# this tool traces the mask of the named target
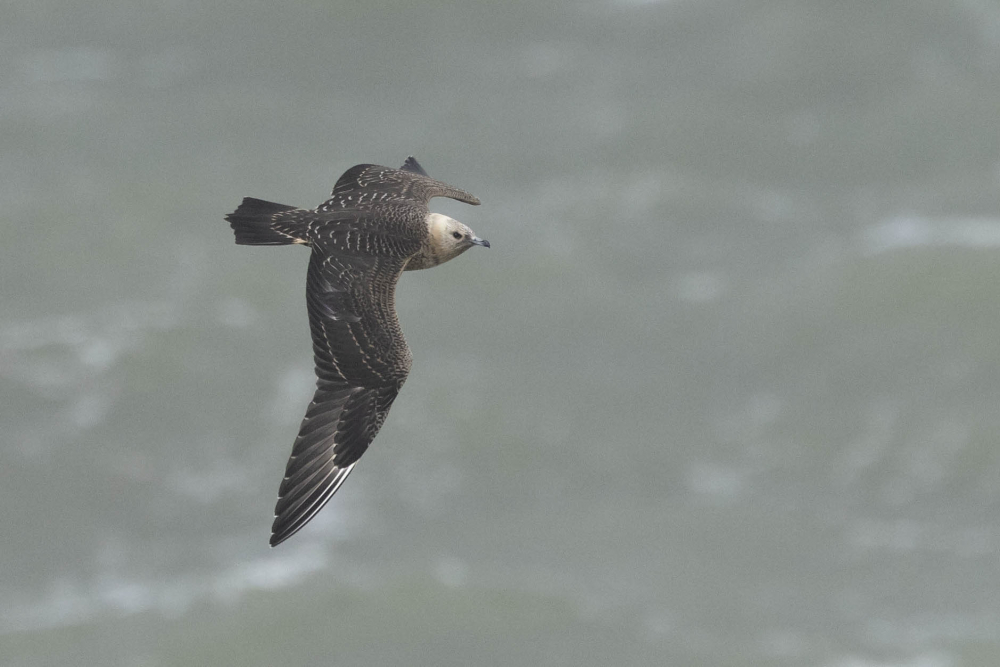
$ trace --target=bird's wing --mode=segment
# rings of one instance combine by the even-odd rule
[[[480,204],[479,199],[467,192],[431,178],[426,173],[416,160],[410,156],[400,169],[370,164],[360,164],[349,169],[338,179],[329,199],[316,210],[331,211],[349,209],[363,210],[383,203],[402,202],[426,206],[431,198],[441,196],[476,205]]]
[[[315,240],[307,276],[307,306],[313,342],[318,387],[302,423],[280,487],[270,542],[274,547],[302,528],[332,497],[377,434],[410,368],[410,353],[400,329],[394,306],[394,288],[406,261],[406,256],[365,255],[323,239]]]

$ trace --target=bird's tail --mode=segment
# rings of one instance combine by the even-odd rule
[[[294,236],[277,230],[273,226],[274,221],[273,216],[278,213],[295,209],[296,207],[279,204],[253,198],[246,197],[234,212],[227,215],[226,219],[234,230],[236,243],[248,245],[282,245],[303,242]]]

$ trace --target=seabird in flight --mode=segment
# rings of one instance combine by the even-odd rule
[[[301,529],[334,495],[377,434],[410,369],[412,356],[401,330],[394,304],[395,285],[403,271],[435,267],[476,245],[490,247],[489,242],[476,236],[469,227],[447,216],[428,212],[429,199],[441,196],[479,206],[477,197],[429,177],[412,156],[398,169],[364,163],[348,169],[337,182],[329,199],[313,211],[247,197],[226,219],[234,231],[237,244],[256,245],[302,244],[312,248],[307,274],[306,297],[318,386],[298,432],[279,491],[270,543],[274,547]]]

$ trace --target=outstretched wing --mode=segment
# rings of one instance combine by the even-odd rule
[[[314,241],[307,277],[307,305],[313,342],[318,388],[303,420],[279,490],[270,544],[275,546],[302,528],[333,496],[377,434],[408,373],[411,358],[394,310],[394,289],[407,257],[361,254],[334,242],[338,237]]]
[[[363,210],[383,203],[402,202],[426,206],[431,198],[441,196],[476,205],[480,204],[479,199],[467,192],[431,178],[426,173],[416,160],[410,156],[400,169],[370,164],[360,164],[349,169],[338,179],[329,199],[319,207],[317,211],[329,211],[349,209]]]

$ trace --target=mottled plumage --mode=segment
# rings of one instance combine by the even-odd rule
[[[335,493],[378,432],[409,371],[412,357],[402,334],[394,306],[395,285],[403,271],[431,267],[457,256],[473,245],[490,246],[467,227],[446,216],[428,213],[428,201],[438,195],[477,205],[481,202],[475,196],[429,177],[412,156],[398,169],[366,164],[352,167],[339,178],[328,200],[314,211],[248,198],[228,217],[238,244],[261,245],[303,244],[313,248],[307,274],[307,308],[313,343],[317,388],[296,438],[279,491],[270,543],[273,547],[291,536],[309,521]]]

